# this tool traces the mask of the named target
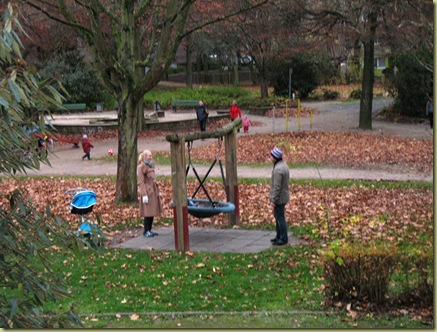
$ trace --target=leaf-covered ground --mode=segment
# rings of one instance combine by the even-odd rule
[[[395,166],[409,172],[420,172],[426,173],[431,172],[433,165],[433,145],[432,140],[409,139],[391,136],[349,132],[298,132],[278,134],[265,134],[249,136],[242,136],[238,139],[237,156],[239,162],[246,163],[270,163],[269,151],[275,146],[279,146],[284,152],[286,160],[291,164],[317,163],[323,165],[342,167],[363,168]],[[192,158],[208,159],[211,154],[208,147],[203,147],[192,151]]]
[[[392,241],[400,240],[399,234],[403,234],[403,240],[414,240],[419,234],[432,232],[433,203],[433,193],[431,187],[414,186],[389,188],[385,187],[357,185],[334,187],[329,187],[311,184],[291,184],[291,201],[286,210],[289,227],[304,227],[309,231],[301,236],[306,239],[315,236],[323,240],[331,240],[337,236],[358,236],[362,239],[383,238]],[[76,230],[80,222],[79,216],[71,214],[69,208],[73,196],[65,194],[67,188],[85,187],[94,190],[97,195],[97,202],[90,216],[102,215],[102,230],[111,237],[120,233],[127,228],[142,225],[138,217],[138,207],[134,205],[126,205],[114,204],[115,190],[114,178],[102,178],[75,179],[71,178],[27,178],[16,181],[12,179],[3,179],[0,183],[2,195],[1,204],[6,207],[7,201],[5,194],[19,188],[41,208],[50,204],[53,213],[69,220],[72,229]],[[274,220],[268,201],[269,183],[239,184],[241,227],[273,228]],[[171,179],[159,179],[165,214],[155,219],[166,225],[172,225],[171,220],[173,212],[170,206],[171,196]],[[198,219],[189,215],[190,226],[227,227],[227,217],[222,215],[204,219]],[[222,182],[209,181],[206,185],[211,196],[221,200],[225,200]],[[188,181],[188,192],[194,192],[197,182]]]
[[[421,239],[433,239],[433,190],[431,185],[390,183],[382,185],[378,182],[341,181],[336,184],[330,181],[317,183],[313,182],[291,181],[291,200],[286,209],[286,217],[290,231],[295,235],[310,242],[316,241],[323,246],[335,239],[352,238],[367,242],[373,239],[380,239],[392,243],[403,242],[416,243]],[[383,168],[391,170],[429,174],[433,166],[433,145],[431,140],[419,140],[380,135],[358,133],[310,132],[252,135],[239,134],[238,139],[238,163],[272,163],[268,153],[273,146],[279,146],[284,150],[288,164],[318,163],[322,165],[342,167],[355,167],[370,170]],[[60,177],[28,177],[15,180],[11,178],[0,178],[0,206],[7,208],[9,194],[16,189],[22,190],[36,205],[41,210],[50,204],[52,213],[68,220],[72,230],[76,230],[80,223],[80,216],[71,214],[69,207],[73,195],[64,194],[68,188],[87,187],[97,193],[97,203],[89,217],[101,216],[102,223],[100,227],[110,241],[121,242],[138,235],[142,230],[142,221],[138,219],[138,205],[114,204],[115,192],[115,179],[111,177],[78,178]],[[273,214],[268,202],[269,182],[265,180],[258,183],[239,183],[240,227],[274,230]],[[158,178],[164,209],[163,215],[155,219],[157,223],[171,227],[173,214],[170,204],[172,197],[171,179]],[[228,227],[227,216],[221,215],[200,220],[189,215],[189,224],[193,226],[216,227]],[[429,317],[432,309],[417,304],[421,301],[409,298],[404,301],[409,304],[408,309],[418,317]],[[223,183],[210,180],[205,183],[211,196],[219,200],[225,200]],[[216,150],[210,146],[193,149],[191,157],[196,160],[211,160],[211,153]],[[142,132],[141,137],[163,136],[166,132]],[[115,135],[105,132],[93,140],[114,139]],[[193,193],[198,183],[190,180],[187,184],[188,193]]]
[[[292,199],[287,209],[287,217],[290,227],[305,225],[311,232],[317,233],[321,238],[345,233],[344,227],[351,228],[350,219],[360,215],[362,222],[354,224],[354,228],[365,226],[365,232],[360,236],[371,237],[392,237],[396,230],[415,228],[413,233],[405,232],[406,236],[413,236],[414,232],[428,231],[433,214],[432,203],[432,188],[420,186],[385,188],[354,185],[334,188],[314,185],[293,183],[291,187]],[[254,163],[271,165],[270,151],[272,147],[277,146],[283,149],[286,161],[290,164],[316,164],[334,167],[368,169],[370,173],[374,169],[396,170],[396,172],[413,172],[429,174],[433,167],[433,140],[410,139],[379,134],[352,132],[331,132],[304,131],[289,133],[248,135],[238,134],[237,158],[239,163]],[[142,224],[138,219],[138,206],[118,205],[113,204],[115,193],[115,180],[110,178],[73,179],[69,178],[29,178],[18,181],[3,178],[0,183],[1,205],[6,203],[6,195],[16,188],[25,190],[38,207],[42,208],[49,203],[53,212],[71,221],[72,229],[79,225],[79,216],[71,214],[68,208],[72,197],[64,193],[68,188],[83,187],[90,188],[96,192],[98,201],[94,208],[93,215],[101,215],[104,225],[104,231],[113,235],[123,229]],[[268,181],[261,184],[239,184],[241,225],[262,228],[268,224],[273,227],[272,213],[268,207]],[[164,214],[156,220],[169,223],[173,216],[170,206],[171,196],[171,180],[161,179],[160,185],[164,206]],[[193,160],[212,160],[217,150],[217,141],[214,146],[206,146],[192,149],[191,155]],[[220,216],[201,220],[190,216],[190,225],[204,225],[218,227],[226,226],[227,222],[226,217]],[[207,181],[206,185],[211,196],[220,200],[225,200],[222,182]],[[94,134],[93,141],[115,139],[117,134],[113,131]],[[166,135],[166,132],[154,131],[140,132],[140,138]],[[188,181],[188,193],[194,192],[197,182]],[[227,123],[227,118],[214,125],[218,128]],[[305,110],[302,116],[307,116],[309,111]],[[327,218],[327,223],[320,222]],[[355,231],[349,230],[350,235]]]

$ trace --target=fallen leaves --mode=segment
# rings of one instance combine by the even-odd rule
[[[363,186],[325,187],[313,184],[294,184],[290,185],[291,199],[285,210],[289,227],[306,227],[309,236],[317,235],[321,239],[336,236],[360,236],[365,239],[380,238],[397,240],[398,235],[403,233],[404,239],[413,240],[421,232],[432,232],[433,204],[432,188],[416,187],[396,187],[392,188],[371,186]],[[141,227],[142,223],[138,216],[138,205],[114,204],[115,184],[111,178],[49,178],[23,178],[17,179],[5,178],[0,181],[0,205],[6,208],[8,204],[7,195],[15,189],[20,189],[30,198],[41,211],[49,204],[53,214],[65,218],[71,226],[71,230],[76,230],[80,223],[80,217],[71,213],[69,207],[72,197],[63,193],[69,188],[84,187],[96,191],[97,202],[89,216],[92,220],[99,215],[105,215],[100,226],[101,230],[110,237],[120,233],[119,229],[131,228],[133,223]],[[239,184],[240,227],[252,226],[257,227],[265,227],[274,223],[273,214],[268,204],[269,184],[265,183]],[[160,187],[164,210],[163,214],[155,219],[165,225],[172,226],[173,211],[169,204],[172,198],[171,180],[161,179],[157,181]],[[190,226],[209,227],[228,227],[227,215],[222,214],[206,219],[198,219],[189,215]],[[222,183],[209,180],[205,184],[211,197],[221,200],[226,200]],[[192,192],[197,184],[189,182],[187,191]],[[131,235],[124,235],[125,238],[137,236],[138,232],[130,231]]]
[[[432,190],[421,187],[399,188],[383,188],[356,186],[330,188],[309,184],[303,185],[291,184],[291,200],[286,209],[286,216],[290,227],[307,227],[308,233],[302,237],[317,236],[321,239],[336,235],[361,236],[366,239],[373,238],[386,238],[389,242],[400,233],[413,240],[418,233],[431,231],[429,221],[433,219]],[[240,163],[271,163],[269,152],[273,146],[282,147],[287,163],[315,163],[337,167],[351,167],[371,170],[381,168],[396,169],[396,171],[430,173],[433,166],[433,140],[417,140],[384,135],[353,132],[304,132],[238,136],[237,156]],[[143,222],[138,217],[138,206],[134,204],[114,204],[116,185],[111,178],[77,178],[31,177],[17,179],[3,178],[0,183],[0,206],[8,207],[7,195],[19,188],[41,210],[50,204],[52,214],[65,218],[70,224],[73,231],[81,224],[79,216],[70,214],[69,206],[73,195],[64,194],[67,189],[81,187],[93,190],[97,195],[97,202],[89,216],[93,219],[100,215],[103,223],[99,226],[108,237],[116,237],[119,242],[138,235]],[[265,183],[239,184],[240,226],[263,227],[274,222],[272,212],[268,204],[269,185]],[[172,186],[170,180],[162,179],[158,181],[165,213],[155,219],[165,226],[172,226],[173,213],[170,203],[172,199]],[[190,226],[211,227],[228,227],[227,215],[220,215],[203,219],[198,219],[189,215]],[[218,200],[226,200],[222,182],[216,182],[208,179],[205,184],[211,197]],[[193,149],[191,153],[193,160],[211,160],[217,147],[207,146]],[[192,181],[187,181],[187,193],[193,193],[199,183]],[[140,134],[153,136],[166,134],[163,132],[146,131]],[[112,139],[116,133],[104,132],[95,134]],[[353,222],[352,216],[359,216],[359,222]],[[197,198],[205,198],[200,191]],[[132,230],[132,225],[138,225],[137,229]],[[121,233],[120,229],[129,229]]]
[[[269,152],[275,146],[280,147],[284,153],[284,159],[290,164],[317,164],[335,167],[348,167],[366,169],[376,168],[389,169],[395,169],[402,172],[418,172],[427,174],[431,172],[433,167],[433,140],[411,139],[372,133],[350,132],[329,132],[304,131],[276,134],[263,134],[238,137],[237,154],[237,161],[241,163],[271,163]],[[211,146],[194,148],[191,153],[192,160],[211,160],[211,151],[216,151],[218,147],[216,142],[212,149]]]
[[[140,317],[138,314],[132,314],[130,317],[131,320],[134,321],[138,320]]]

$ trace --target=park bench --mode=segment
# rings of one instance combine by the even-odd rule
[[[70,104],[63,104],[63,108],[64,106],[66,109],[71,111],[76,110],[82,110],[80,111],[86,110],[86,103],[72,103]]]
[[[66,104],[62,104],[62,107],[58,107],[57,106],[56,111],[76,111],[80,111],[83,113],[84,110],[86,110],[86,103],[70,103]]]
[[[177,107],[195,107],[199,106],[199,100],[172,100],[172,107],[174,112],[178,111],[177,110]]]

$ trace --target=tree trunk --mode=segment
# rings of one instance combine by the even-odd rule
[[[209,66],[208,59],[206,54],[203,54],[202,57],[202,64],[203,74],[203,78],[202,80],[204,84],[210,83],[209,72]]]
[[[261,98],[267,98],[268,96],[268,84],[267,80],[263,77],[260,77],[260,90]]]
[[[193,85],[193,77],[192,58],[192,50],[191,35],[189,34],[186,39],[187,40],[186,49],[186,86],[192,89]]]
[[[196,64],[197,82],[199,84],[203,83],[202,78],[202,56],[201,58],[200,54],[197,54]]]
[[[117,172],[116,195],[115,202],[129,202],[133,203],[137,202],[137,186],[136,179],[137,157],[138,153],[137,149],[138,125],[139,116],[143,116],[143,110],[140,110],[141,103],[137,104],[132,102],[131,96],[126,101],[119,100],[118,129],[118,153]],[[131,180],[135,178],[135,182]]]
[[[368,34],[365,36],[363,44],[364,48],[364,61],[362,85],[362,91],[360,105],[359,128],[362,129],[372,129],[372,111],[373,97],[374,75],[374,43],[376,30],[377,18],[377,14],[371,11],[368,16],[369,24]]]
[[[234,61],[232,61],[233,77],[232,75],[233,79],[232,83],[234,86],[238,86],[240,85],[238,71],[238,55],[235,55]]]
[[[219,54],[218,61],[217,60],[218,69],[219,81],[221,85],[225,84],[225,74],[226,74],[223,68],[224,68],[225,62],[224,56],[221,54]]]

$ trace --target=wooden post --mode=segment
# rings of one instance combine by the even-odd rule
[[[174,222],[175,250],[185,252],[189,250],[188,214],[187,209],[187,190],[185,174],[186,161],[185,156],[185,142],[184,138],[182,138],[175,142],[171,142],[171,162],[172,186],[173,206]]]
[[[226,189],[229,199],[235,206],[234,212],[229,213],[228,221],[230,225],[237,225],[240,223],[239,202],[238,178],[237,173],[237,156],[236,149],[237,145],[236,132],[235,128],[225,136],[225,143],[226,175]]]
[[[236,138],[236,128],[240,127],[242,122],[241,117],[237,119],[218,130],[210,132],[200,132],[190,133],[183,136],[176,134],[171,134],[166,136],[166,140],[170,142],[172,179],[174,226],[175,234],[175,250],[184,252],[189,251],[189,236],[188,219],[187,198],[186,171],[185,142],[190,141],[207,138],[208,139],[225,137],[226,172],[227,184],[226,190],[229,196],[229,201],[235,205],[235,211],[229,214],[229,221],[231,225],[239,224],[240,217],[239,210],[239,199],[237,169]]]

